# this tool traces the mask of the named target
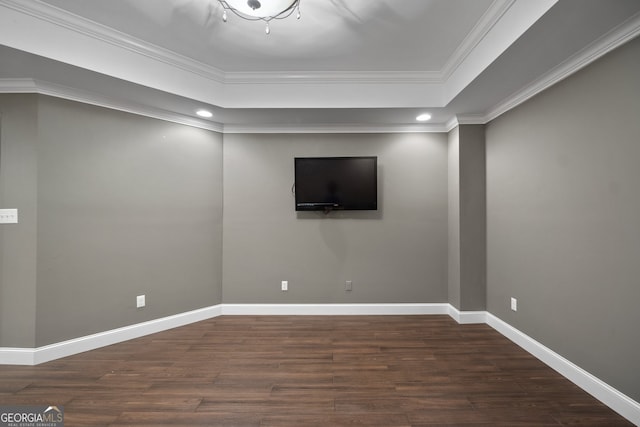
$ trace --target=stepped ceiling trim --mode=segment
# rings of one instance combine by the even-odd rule
[[[238,84],[245,83],[256,84],[281,83],[286,82],[295,84],[306,83],[345,83],[354,84],[362,82],[387,84],[392,83],[434,83],[443,84],[452,73],[461,66],[466,58],[517,0],[495,0],[491,6],[447,61],[441,71],[408,72],[370,71],[346,72],[342,71],[314,72],[225,72],[212,66],[134,37],[46,3],[21,0],[1,0],[0,4],[19,12],[83,35],[144,56],[220,83],[231,83]]]
[[[467,85],[465,81],[480,73],[518,37],[558,1],[495,0],[446,62],[440,71],[410,72],[371,71],[227,72],[123,33],[38,0],[0,0],[0,34],[6,46],[100,73],[190,100],[225,109],[349,108],[385,110],[423,108],[439,111],[439,123],[376,123],[365,118],[366,123],[323,123],[320,118],[313,123],[233,124],[195,118],[183,113],[145,104],[143,99],[123,100],[101,87],[90,90],[76,88],[39,78],[0,79],[0,93],[36,93],[63,98],[225,133],[444,132],[460,124],[478,124],[487,123],[579,70],[617,47],[640,35],[640,11],[635,14],[556,66],[495,104],[462,115],[447,109],[448,102]],[[118,68],[113,64],[128,64],[128,73],[118,75],[108,72]],[[37,34],[51,35],[43,40],[37,40]],[[97,63],[95,69],[88,68],[93,60]]]

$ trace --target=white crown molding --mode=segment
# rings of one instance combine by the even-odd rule
[[[608,53],[627,42],[640,35],[640,13],[634,15],[621,24],[580,51],[544,75],[513,95],[499,103],[484,115],[484,123],[491,121],[508,111],[514,108],[543,91],[578,71]]]
[[[136,38],[90,20],[43,2],[31,0],[1,0],[0,4],[19,12],[86,36],[150,58],[217,82],[224,82],[224,72],[213,67],[166,49]]]
[[[0,93],[36,93],[74,101],[129,113],[198,128],[219,132],[223,132],[223,125],[219,123],[199,119],[136,103],[115,100],[90,92],[69,87],[31,79],[0,79]]]
[[[446,132],[445,126],[441,124],[434,124],[430,125],[420,124],[396,124],[380,125],[358,124],[311,124],[307,125],[258,125],[254,126],[244,125],[223,125],[223,134],[293,134],[298,133],[302,134],[361,133],[441,133]]]
[[[487,10],[447,61],[440,72],[440,78],[443,82],[447,80],[491,30],[509,8],[514,4],[516,0],[494,0]]]
[[[352,124],[341,124],[285,125],[224,125],[220,123],[195,118],[144,105],[116,100],[90,92],[73,88],[32,79],[0,79],[0,93],[34,93],[51,96],[157,119],[227,134],[270,134],[280,133],[291,134],[295,133],[306,134],[352,133],[441,133],[447,131],[445,126],[441,124],[394,124],[384,125]]]
[[[459,125],[471,125],[486,124],[486,119],[484,115],[480,114],[465,114],[463,115],[457,115],[456,117]]]
[[[443,124],[397,124],[381,125],[359,124],[327,124],[291,125],[225,125],[221,123],[199,119],[140,104],[112,99],[98,94],[52,83],[31,79],[0,79],[0,93],[34,93],[51,96],[130,113],[138,115],[227,134],[273,134],[277,133],[292,134],[369,133],[441,133],[449,131]]]
[[[458,95],[492,63],[502,54],[542,16],[548,12],[558,0],[538,0],[534,1],[522,0],[517,0],[500,6],[496,5],[496,13],[502,13],[499,17],[487,24],[487,30],[480,39],[475,40],[475,45],[459,56],[460,63],[451,67],[443,85],[445,98],[444,102],[448,103]]]
[[[38,87],[33,79],[25,78],[18,78],[14,79],[0,79],[0,93],[38,93]]]
[[[445,127],[447,133],[451,131],[456,128],[459,124],[457,116],[455,116],[446,122]]]
[[[293,72],[289,71],[275,72],[226,72],[224,82],[230,84],[354,84],[439,84],[443,83],[440,72],[427,71],[423,72],[383,71],[360,71],[356,72],[336,71],[313,72],[308,71]]]
[[[461,125],[481,125],[487,123],[486,117],[483,115],[457,115],[452,118],[446,122],[445,126],[446,132],[449,132],[455,128]]]

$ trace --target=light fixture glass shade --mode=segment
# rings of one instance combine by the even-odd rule
[[[226,0],[227,5],[235,11],[253,18],[264,19],[274,18],[286,11],[290,10],[298,0]]]

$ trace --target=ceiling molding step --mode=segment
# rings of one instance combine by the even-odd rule
[[[442,81],[446,81],[464,61],[473,50],[486,36],[506,12],[514,4],[516,0],[494,0],[487,10],[447,61],[443,67],[440,73]]]
[[[180,69],[220,83],[224,83],[225,73],[212,66],[208,65],[166,49],[128,35],[90,20],[48,4],[32,0],[0,0],[1,5],[26,15],[48,22],[57,26],[100,41],[152,59]]]
[[[447,133],[448,133],[457,127],[458,127],[459,124],[457,116],[455,116],[446,122],[445,127]]]
[[[467,55],[461,63],[449,75],[444,85],[445,103],[450,102],[503,53],[536,22],[554,6],[559,0],[516,0],[506,5],[500,17]]]
[[[0,79],[0,93],[38,93],[38,88],[35,81],[33,79],[25,78],[17,78],[15,79]]]
[[[286,125],[226,125],[216,122],[207,121],[129,102],[110,99],[103,96],[69,87],[31,79],[0,79],[0,93],[35,93],[88,104],[175,123],[222,133],[250,133],[254,134],[263,133],[284,133],[288,134],[297,133],[309,134],[314,133],[326,134],[333,133],[442,133],[448,131],[446,126],[442,124],[399,124],[387,125],[351,124],[334,124]]]
[[[213,99],[207,103],[225,108],[428,108],[440,108],[445,106],[443,102],[442,85],[432,84],[379,84],[360,82],[352,85],[336,83],[289,85],[285,83],[279,84],[227,84],[224,89],[225,103],[217,103]]]
[[[178,114],[163,110],[130,102],[111,99],[97,94],[69,87],[31,79],[0,79],[0,93],[35,93],[111,109],[188,126],[219,132],[223,132],[223,125],[219,123],[210,121],[200,120],[196,118]]]
[[[464,115],[457,115],[452,118],[445,123],[446,132],[449,132],[459,126],[464,125],[485,125],[488,121],[485,115],[479,114],[468,114]]]
[[[407,72],[399,71],[371,72],[349,72],[345,71],[339,72],[299,72],[284,71],[280,72],[236,72],[226,73],[225,83],[234,84],[338,84],[342,83],[353,84],[442,84],[443,80],[439,72]]]
[[[456,115],[458,125],[482,125],[487,123],[486,116],[482,114],[466,114],[462,115]]]
[[[396,83],[411,83],[440,84],[444,82],[440,72],[405,72],[401,71],[377,72],[308,72],[298,73],[276,71],[259,73],[243,72],[225,72],[219,69],[134,37],[48,4],[31,0],[0,0],[0,4],[16,11],[50,23],[54,25],[149,58],[220,83],[246,84],[319,83],[338,83],[361,84],[379,83],[383,84]]]
[[[361,133],[442,133],[446,132],[445,126],[440,124],[424,125],[426,124],[388,125],[382,126],[378,125],[356,124],[350,124],[338,125],[334,124],[326,125],[317,125],[290,125],[276,126],[268,125],[260,126],[224,125],[223,134],[241,134],[245,133],[250,134],[293,134],[298,133],[302,134]]]
[[[531,83],[515,94],[499,103],[485,114],[485,122],[491,121],[566,78],[618,47],[640,35],[640,12],[629,18],[623,23],[578,52],[550,71]]]

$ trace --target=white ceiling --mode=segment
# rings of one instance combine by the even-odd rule
[[[231,15],[226,25],[222,20],[222,9],[216,0],[124,0],[110,1],[64,0],[44,0],[47,3],[171,51],[179,53],[224,72],[297,72],[382,71],[405,72],[440,72],[462,42],[492,4],[493,0],[409,0],[395,1],[392,8],[390,1],[352,0],[301,0],[301,20],[292,18],[271,22],[272,32],[266,36],[263,22],[248,22]]]
[[[263,22],[247,22],[233,15],[223,24],[221,7],[216,0],[0,0],[0,92],[40,92],[227,132],[255,131],[270,132],[307,131],[444,131],[456,123],[484,123],[573,72],[640,33],[640,0],[301,0],[301,20],[294,17],[272,22],[270,35],[265,34]],[[194,118],[194,110],[204,106],[215,112],[212,120]],[[415,124],[415,116],[424,110],[433,114],[430,124]]]

